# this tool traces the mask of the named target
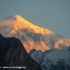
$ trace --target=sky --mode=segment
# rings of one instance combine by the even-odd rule
[[[32,22],[32,23],[43,27],[46,28],[53,30],[54,32],[59,34],[67,38],[70,38],[70,0],[0,0],[0,20],[5,18],[9,16],[12,16],[19,15]]]

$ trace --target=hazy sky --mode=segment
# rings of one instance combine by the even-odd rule
[[[67,37],[70,38],[70,0],[0,0],[0,19],[2,19],[6,17],[18,14],[18,15],[22,16],[33,23],[44,27],[44,28],[48,28],[53,30],[55,32],[59,34],[65,36],[63,37]]]

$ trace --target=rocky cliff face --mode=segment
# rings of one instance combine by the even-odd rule
[[[16,65],[18,68],[16,68],[16,70],[18,69],[23,69],[23,70],[41,70],[41,68],[40,65],[36,61],[33,60],[26,51],[23,45],[21,44],[21,42],[20,42],[21,41],[13,37],[11,37],[11,38],[7,37],[7,38],[4,38],[2,35],[0,35],[0,67],[2,67],[2,66],[12,67],[13,66],[15,70]],[[19,67],[21,67],[19,68]],[[12,69],[12,68],[11,68]]]

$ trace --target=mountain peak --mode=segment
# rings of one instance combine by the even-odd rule
[[[33,32],[34,33],[46,35],[47,34],[51,35],[55,33],[54,32],[48,29],[43,28],[32,23],[21,16],[20,15],[16,15],[14,16],[10,16],[5,19],[9,20],[9,22],[6,23],[13,23],[13,30],[10,32],[14,33],[18,33],[16,32],[19,31],[21,29],[25,29],[29,31],[29,32]],[[10,20],[11,20],[12,21],[10,21]],[[14,20],[15,20],[15,21],[14,22]],[[4,22],[5,22],[5,21],[4,20]]]
[[[26,29],[30,31],[31,32],[33,32],[39,34],[45,34],[43,35],[48,34],[54,34],[54,32],[48,29],[43,28],[34,24],[22,17],[18,15],[15,16],[16,22],[15,23],[14,30],[12,30],[16,32],[20,29]]]
[[[19,16],[21,15],[16,15],[15,18],[17,21],[23,21],[23,17]]]
[[[19,15],[15,15],[15,16],[10,16],[6,18],[4,20],[2,20],[4,24],[5,23],[6,24],[7,23],[8,26],[9,24],[12,25],[13,29],[10,33],[17,33],[18,31],[22,29],[24,30],[27,30],[27,32],[36,33],[36,34],[42,34],[42,35],[53,35],[55,33],[52,30],[46,29],[40,26],[34,24],[24,18],[25,18]],[[11,24],[12,23],[12,24]]]

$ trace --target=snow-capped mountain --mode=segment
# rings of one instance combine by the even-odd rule
[[[4,36],[12,37],[16,37],[21,40],[22,43],[27,51],[28,52],[29,52],[33,49],[44,51],[56,48],[59,48],[61,46],[59,45],[70,46],[70,39],[66,39],[61,36],[60,36],[52,31],[53,30],[46,29],[39,26],[33,24],[25,19],[18,15],[17,15],[13,17],[8,17],[2,20],[0,20],[0,33]]]

